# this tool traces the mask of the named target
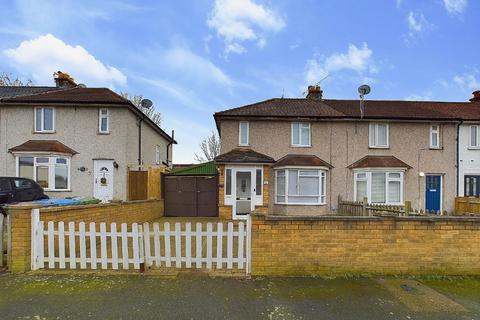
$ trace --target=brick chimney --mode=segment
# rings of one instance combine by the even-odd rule
[[[472,93],[473,94],[473,98],[470,99],[470,102],[475,103],[480,103],[480,90],[477,90]]]
[[[322,100],[323,91],[321,89],[319,85],[312,85],[308,86],[308,93],[306,97],[307,99],[316,100]]]
[[[56,86],[56,87],[61,88],[67,89],[68,88],[73,88],[77,86],[77,85],[74,80],[69,74],[61,72],[62,71],[58,71],[54,73],[54,79]]]

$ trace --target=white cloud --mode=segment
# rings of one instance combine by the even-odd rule
[[[228,86],[232,85],[232,80],[219,68],[210,61],[192,52],[190,49],[182,47],[174,47],[165,51],[161,56],[162,61],[169,68],[181,71],[196,79],[211,81],[219,84]]]
[[[472,74],[465,73],[463,74],[454,76],[453,81],[456,84],[463,90],[465,91],[472,90],[472,91],[480,89],[480,82],[476,77],[476,75]]]
[[[466,0],[443,0],[445,8],[448,12],[454,14],[458,14],[463,13],[466,7],[467,7],[468,1]]]
[[[411,101],[431,101],[433,97],[433,93],[431,91],[427,91],[422,94],[411,94],[404,99],[404,100]]]
[[[8,59],[9,63],[15,67],[21,73],[30,76],[33,80],[39,84],[51,84],[53,80],[53,73],[59,70],[69,73],[79,83],[84,83],[88,86],[105,86],[112,87],[117,84],[121,85],[125,85],[127,81],[127,77],[120,71],[116,68],[106,65],[97,59],[81,46],[77,45],[73,46],[67,44],[49,33],[34,39],[24,41],[16,48],[8,49],[3,51],[4,56]]]
[[[335,53],[327,57],[315,57],[307,61],[306,68],[306,75],[305,75],[307,83],[311,84],[317,82],[329,74],[336,71],[347,70],[354,71],[360,74],[367,73],[376,73],[377,70],[372,58],[373,51],[368,47],[367,43],[363,43],[361,47],[350,44],[346,53]]]
[[[246,50],[239,50],[241,41],[256,41],[261,48],[265,43],[265,33],[270,31],[275,32],[282,30],[285,26],[285,20],[271,9],[263,5],[255,3],[251,0],[216,0],[212,10],[207,21],[207,25],[211,28],[215,29],[218,35],[224,39],[226,47],[226,51],[230,48],[229,52],[240,53]],[[232,45],[238,50],[231,50]]]

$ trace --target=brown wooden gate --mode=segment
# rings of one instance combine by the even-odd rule
[[[165,216],[176,217],[214,217],[218,216],[218,180],[217,176],[173,176],[166,175],[164,183]]]

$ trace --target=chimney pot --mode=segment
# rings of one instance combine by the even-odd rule
[[[472,93],[473,94],[473,98],[470,99],[470,102],[480,103],[480,90],[477,90]]]
[[[309,85],[308,88],[308,93],[306,97],[307,99],[318,100],[322,100],[323,92],[321,89],[322,88],[318,85]]]
[[[62,71],[58,71],[54,73],[54,79],[56,86],[56,87],[61,88],[67,89],[68,88],[73,88],[77,86],[77,85],[74,80],[69,74],[61,72]]]

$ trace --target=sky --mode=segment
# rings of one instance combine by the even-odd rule
[[[174,163],[193,163],[195,152],[200,153],[199,143],[216,129],[212,113],[275,97],[299,98],[304,96],[307,85],[320,82],[326,99],[358,99],[357,87],[366,83],[373,88],[367,99],[467,101],[474,90],[480,89],[480,0],[269,0],[121,1],[117,0],[49,1],[25,0],[3,1],[0,16],[0,73],[5,72],[25,80],[30,79],[37,85],[53,85],[53,72],[59,70],[66,72],[89,87],[107,87],[118,92],[140,94],[153,101],[155,108],[162,113],[162,128],[168,132],[175,131]]]

